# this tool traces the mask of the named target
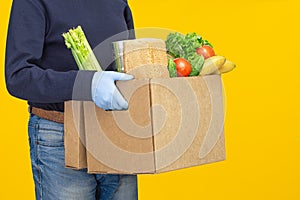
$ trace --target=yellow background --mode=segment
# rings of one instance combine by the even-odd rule
[[[185,33],[195,31],[214,44],[216,52],[234,61],[237,65],[237,69],[223,76],[227,99],[225,126],[227,157],[227,161],[156,175],[147,175],[139,176],[139,195],[141,200],[160,199],[204,199],[217,200],[221,199],[266,200],[296,200],[300,199],[300,134],[299,121],[300,107],[299,88],[300,84],[299,75],[300,69],[299,60],[300,34],[299,30],[300,6],[297,0],[254,0],[250,1],[226,0],[203,1],[191,0],[130,0],[131,5],[135,20],[136,27],[160,27],[172,29]],[[0,105],[1,119],[0,132],[1,136],[0,143],[1,160],[0,169],[0,199],[6,200],[13,199],[34,199],[34,191],[29,156],[29,151],[26,130],[28,116],[26,103],[10,96],[5,89],[4,76],[4,52],[8,18],[11,0],[1,0],[0,11]]]

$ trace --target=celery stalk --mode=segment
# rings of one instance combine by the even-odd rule
[[[70,49],[71,49],[72,54],[80,70],[91,70],[102,71],[101,67],[90,46],[82,29],[81,26],[76,27],[78,28],[71,29],[66,33],[61,34],[64,38],[66,47]]]

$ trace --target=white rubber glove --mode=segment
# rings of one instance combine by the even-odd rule
[[[128,103],[120,93],[115,84],[115,81],[119,80],[122,81],[126,80],[130,80],[134,78],[133,76],[128,74],[110,71],[103,71],[101,72],[96,72],[93,77],[92,82],[91,88],[92,92],[92,99],[97,106],[105,110],[124,110],[128,109]]]

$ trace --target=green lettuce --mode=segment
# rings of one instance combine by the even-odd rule
[[[177,75],[176,65],[174,61],[172,61],[174,60],[169,58],[168,61],[168,68],[169,74],[171,78],[174,77],[178,76]]]
[[[176,33],[171,33],[167,36],[166,43],[167,52],[172,55],[176,58],[183,58],[189,61],[192,67],[192,71],[189,76],[197,76],[200,72],[202,68],[204,63],[204,59],[203,56],[199,56],[196,52],[196,49],[200,47],[205,43],[210,45],[206,40],[202,40],[202,37],[197,35],[196,33],[189,33],[185,35],[175,32]]]

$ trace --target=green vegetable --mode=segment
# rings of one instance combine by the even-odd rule
[[[173,77],[177,77],[177,73],[175,61],[174,63],[173,59],[170,59],[169,57],[168,62],[168,66],[169,74],[171,78]]]
[[[183,44],[185,43],[184,38],[185,37],[181,34],[176,32],[174,33],[169,34],[166,40],[166,44],[167,52],[171,53],[174,57],[183,57],[184,54],[185,56],[185,52],[183,48]]]
[[[207,40],[203,40],[201,36],[199,36],[195,33],[189,33],[185,35],[185,36],[177,32],[169,34],[166,40],[166,44],[167,52],[177,58],[181,57],[189,61],[192,66],[192,71],[190,75],[188,76],[197,76],[200,72],[204,63],[204,58],[196,53],[196,49],[204,45],[207,45],[212,46]]]
[[[90,46],[82,29],[81,26],[76,27],[78,28],[71,29],[66,33],[61,34],[64,38],[66,47],[70,49],[71,49],[72,54],[80,70],[91,70],[102,71],[101,67]]]
[[[189,76],[198,76],[203,66],[204,62],[204,57],[202,56],[200,56],[196,54],[192,55],[186,60],[190,60],[189,61],[192,66],[192,70]]]
[[[207,41],[209,40],[203,40],[201,36],[197,36],[197,39],[201,46],[206,45],[211,46],[209,47],[213,48],[213,45],[212,44]]]

